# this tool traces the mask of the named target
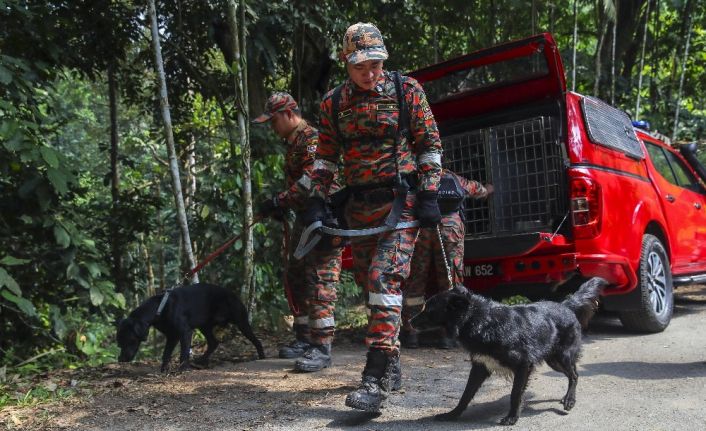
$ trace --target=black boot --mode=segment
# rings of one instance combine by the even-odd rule
[[[296,339],[288,344],[280,348],[279,353],[279,358],[290,359],[297,358],[303,355],[304,353],[311,345],[308,340],[308,334],[309,330],[308,325],[294,325],[295,335],[296,333]]]
[[[400,358],[399,353],[394,356],[388,357],[387,365],[385,369],[385,373],[382,379],[382,383],[386,390],[391,391],[399,391],[402,386],[402,380]]]
[[[345,401],[345,405],[352,408],[369,412],[379,412],[382,403],[388,396],[388,386],[383,383],[385,374],[389,361],[385,351],[374,349],[368,352],[366,365],[363,374],[361,384],[358,389],[348,394]]]
[[[297,371],[308,372],[314,372],[319,371],[330,366],[331,362],[331,344],[317,345],[312,344],[295,363],[295,368]]]

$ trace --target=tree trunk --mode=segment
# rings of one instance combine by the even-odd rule
[[[164,222],[161,210],[157,210],[157,237],[156,242],[157,266],[157,274],[159,286],[159,290],[161,291],[165,290],[166,286],[165,256],[164,245],[164,240],[165,236],[164,229]],[[159,180],[155,182],[155,190],[154,188],[155,200],[158,201],[161,197],[161,183]]]
[[[602,73],[602,66],[601,55],[603,46],[608,29],[609,20],[607,14],[602,14],[604,20],[599,38],[598,44],[596,48],[595,59],[595,76],[593,94],[595,97],[599,97],[600,81]]]
[[[108,78],[110,125],[110,156],[111,178],[111,196],[112,202],[111,211],[110,236],[112,263],[112,276],[116,287],[116,291],[125,294],[127,290],[125,283],[126,278],[123,273],[123,252],[122,241],[120,238],[119,223],[117,223],[119,216],[120,181],[118,161],[119,146],[118,135],[117,104],[117,83],[115,77],[115,69],[113,64],[108,67]]]
[[[177,216],[179,225],[181,232],[181,236],[189,268],[194,268],[196,264],[192,249],[182,190],[178,163],[176,154],[169,106],[164,68],[161,51],[155,3],[155,0],[148,0],[151,25],[152,42],[155,58],[155,66],[157,70],[160,88],[160,106],[162,111],[169,161],[173,192],[177,211]],[[194,274],[191,281],[198,284],[198,275]]]
[[[139,244],[141,251],[141,257],[145,264],[145,268],[147,276],[147,295],[148,297],[152,296],[156,294],[155,287],[155,280],[153,266],[151,260],[151,255],[149,251],[148,247],[144,239],[144,234],[139,234]]]
[[[294,27],[292,40],[293,44],[292,56],[293,69],[291,84],[292,94],[296,99],[305,117],[309,119],[315,119],[321,98],[328,90],[329,82],[334,63],[330,56],[330,47],[327,42],[328,38],[319,30],[303,22]],[[305,15],[309,12],[307,8],[313,7],[307,2],[297,2],[300,8],[299,12]]]
[[[242,98],[241,106],[244,137],[242,143],[243,173],[242,184],[243,182],[244,219],[245,233],[243,242],[245,255],[244,270],[244,277],[247,281],[249,292],[248,315],[251,320],[255,307],[254,257],[253,222],[254,217],[253,210],[250,137],[249,118],[248,68],[247,53],[246,19],[245,12],[246,8],[245,0],[239,0],[240,14],[240,59]]]
[[[573,28],[572,57],[572,76],[571,91],[575,91],[576,87],[576,62],[578,35],[578,30],[577,32],[578,24],[578,0],[574,0],[573,7],[573,12],[574,24]]]
[[[242,175],[244,211],[243,230],[244,259],[242,293],[247,292],[247,306],[249,317],[254,312],[255,296],[253,279],[254,269],[254,255],[252,233],[253,210],[252,205],[251,171],[250,162],[251,150],[249,142],[247,102],[247,63],[244,53],[246,52],[244,48],[245,43],[244,0],[239,1],[242,22],[238,23],[237,7],[235,0],[228,0],[228,17],[233,39],[233,53],[234,63],[231,68],[233,73],[237,114],[237,120],[239,131],[243,168]]]
[[[677,95],[673,130],[672,137],[672,141],[675,141],[677,137],[679,120],[681,99],[688,55],[693,24],[693,19],[690,15],[684,16],[689,22],[682,62],[681,69],[678,92]]]
[[[617,29],[617,17],[613,22],[612,37],[611,60],[611,87],[610,89],[611,105],[615,105],[615,74],[616,66],[615,68],[616,58]],[[618,4],[617,0],[614,1],[615,6],[616,18],[618,15]]]
[[[659,72],[660,58],[658,49],[661,36],[661,23],[660,16],[661,4],[660,0],[656,0],[655,11],[653,19],[653,25],[654,33],[652,42],[651,61],[651,72],[650,87],[649,91],[651,112],[658,112],[659,95],[658,80]]]
[[[645,55],[645,51],[647,43],[648,24],[649,22],[650,6],[651,2],[649,0],[646,5],[645,18],[645,25],[644,25],[639,69],[637,92],[636,102],[636,106],[634,116],[635,120],[640,120],[640,112],[641,92],[643,81],[643,72]]]
[[[195,198],[197,190],[196,166],[195,149],[196,148],[194,135],[191,131],[187,131],[186,136],[188,143],[185,153],[186,158],[185,163],[186,189],[185,202],[185,206],[187,210],[195,204]]]

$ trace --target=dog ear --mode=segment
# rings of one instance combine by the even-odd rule
[[[138,338],[142,341],[146,341],[149,333],[149,324],[140,320],[135,320],[133,325],[133,329]]]

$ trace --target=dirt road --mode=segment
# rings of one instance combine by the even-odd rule
[[[441,430],[503,428],[497,424],[509,407],[510,383],[496,376],[487,382],[457,423],[437,423],[431,417],[455,406],[464,388],[470,363],[461,349],[446,351],[431,349],[408,350],[403,353],[404,392],[392,396],[381,416],[370,416],[344,407],[344,396],[357,385],[364,360],[364,347],[357,342],[341,339],[335,349],[335,365],[318,374],[298,374],[291,371],[291,361],[274,359],[236,363],[220,362],[210,369],[165,376],[158,374],[154,363],[138,365],[112,365],[97,371],[100,375],[91,382],[93,396],[31,410],[12,412],[24,425],[5,424],[10,428],[25,428],[84,430],[305,430],[314,429],[347,430],[396,430],[429,429]],[[522,415],[514,430],[705,430],[706,423],[706,287],[695,286],[682,290],[677,296],[674,320],[664,333],[649,335],[627,334],[615,318],[604,316],[596,318],[585,341],[583,358],[580,364],[576,407],[568,414],[563,411],[559,402],[566,389],[566,378],[544,365],[531,378]],[[275,356],[272,347],[267,356]]]

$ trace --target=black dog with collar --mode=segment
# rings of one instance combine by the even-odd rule
[[[161,370],[166,371],[173,351],[178,341],[180,345],[180,370],[187,369],[193,329],[199,329],[207,339],[207,350],[199,362],[207,366],[209,358],[219,343],[213,333],[213,328],[234,322],[242,334],[252,342],[256,348],[260,359],[265,357],[263,347],[253,332],[248,320],[247,310],[235,293],[222,287],[204,283],[200,283],[171,290],[161,313],[157,314],[158,307],[162,301],[164,293],[149,298],[118,323],[117,342],[121,350],[119,357],[119,362],[129,362],[134,358],[142,341],[146,340],[151,325],[165,335],[167,340],[163,354]]]
[[[437,415],[435,419],[447,421],[456,419],[466,408],[484,381],[495,371],[513,377],[510,412],[499,422],[504,425],[511,425],[517,422],[523,394],[531,374],[538,365],[545,362],[553,369],[566,375],[569,381],[568,389],[562,401],[563,407],[567,411],[574,407],[576,400],[575,396],[578,377],[576,365],[580,354],[582,342],[582,330],[596,311],[600,293],[608,283],[597,276],[584,283],[579,290],[561,303],[543,301],[525,305],[506,306],[470,292],[454,289],[435,295],[426,302],[424,311],[412,319],[412,325],[420,330],[444,327],[448,334],[453,334],[471,355],[472,366],[466,387],[456,408],[448,413]]]

